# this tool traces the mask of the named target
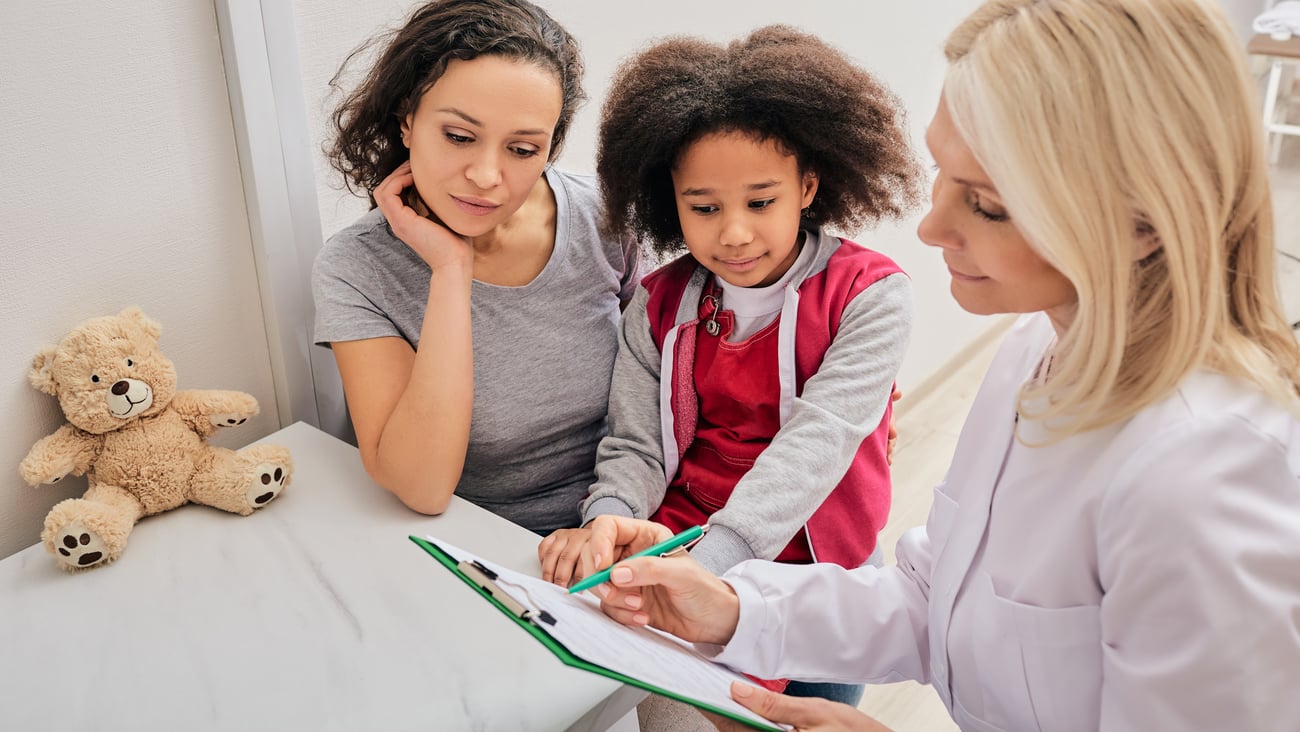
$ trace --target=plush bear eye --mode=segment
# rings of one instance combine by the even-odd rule
[[[92,374],[91,379],[92,383],[99,383],[100,379],[100,377],[96,374]]]
[[[129,368],[134,366],[134,363],[132,359],[128,358],[124,360],[126,364]]]

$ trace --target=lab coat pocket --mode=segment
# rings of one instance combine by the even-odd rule
[[[1011,706],[1029,705],[1012,713],[1021,722],[1012,728],[1030,728],[1050,732],[1070,730],[1096,730],[1099,724],[1101,669],[1100,607],[1088,605],[1054,608],[1029,605],[998,596],[990,578],[988,586],[999,628],[1004,631],[1006,683],[1014,701]]]

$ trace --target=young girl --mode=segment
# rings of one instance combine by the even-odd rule
[[[938,168],[931,209],[917,232],[948,263],[954,299],[971,313],[1026,313],[997,354],[971,409],[926,525],[899,540],[897,566],[853,570],[748,562],[719,579],[685,559],[628,560],[601,590],[605,610],[628,624],[652,624],[694,642],[725,645],[715,660],[753,674],[887,682],[907,678],[932,684],[962,730],[1299,730],[1300,609],[1300,348],[1282,315],[1274,270],[1273,217],[1254,85],[1223,12],[1206,0],[998,0],[986,3],[951,34],[945,50],[951,66],[926,140]],[[849,707],[734,687],[740,703],[800,729],[883,729]],[[668,532],[623,518],[603,517],[593,526],[592,552],[633,553]]]
[[[597,169],[612,230],[629,229],[653,242],[659,254],[689,253],[646,277],[625,313],[610,402],[610,433],[598,448],[597,479],[583,508],[583,523],[603,514],[650,518],[675,532],[705,522],[710,529],[691,554],[716,573],[752,557],[797,563],[820,561],[855,567],[869,559],[888,513],[890,494],[886,447],[891,386],[908,341],[912,309],[910,281],[888,257],[824,231],[824,225],[845,228],[903,213],[915,199],[917,172],[896,100],[881,84],[824,43],[787,27],[768,27],[726,47],[692,39],[674,39],[651,47],[622,67],[604,107]],[[587,529],[553,533],[539,548],[544,577],[565,585],[573,578]]]
[[[603,435],[620,305],[630,297],[637,278],[637,251],[631,240],[603,236],[598,229],[600,205],[595,179],[550,168],[581,100],[582,65],[575,40],[540,8],[525,0],[436,0],[418,8],[404,26],[382,40],[375,64],[334,115],[338,134],[331,161],[353,187],[369,193],[377,208],[328,240],[314,264],[315,340],[334,349],[363,463],[373,479],[418,512],[440,514],[455,493],[540,534],[577,525],[579,504],[593,479],[596,444]]]

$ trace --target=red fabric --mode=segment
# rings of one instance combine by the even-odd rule
[[[760,686],[776,693],[783,693],[791,681],[788,679],[783,679],[767,680],[758,678],[748,674],[743,674],[748,678]]]
[[[688,362],[679,362],[672,375],[672,400],[677,421],[673,428],[682,461],[654,518],[677,530],[703,522],[725,502],[736,482],[770,440],[779,424],[766,410],[779,414],[779,386],[775,350],[765,366],[756,360],[738,372],[724,366],[713,372],[705,366],[718,358],[717,345],[706,355],[703,339],[720,340],[688,325],[679,335],[677,359],[694,344]],[[891,407],[887,404],[878,426],[863,442],[846,474],[777,559],[781,561],[809,561],[812,557],[851,568],[863,563],[875,547],[876,536],[887,519],[890,500],[889,468],[885,459]],[[843,239],[824,270],[800,282],[795,347],[796,393],[801,393],[806,380],[818,371],[828,347],[836,336],[844,307],[875,281],[902,270],[887,257]],[[647,276],[642,282],[649,292],[648,310],[652,336],[661,350],[667,334],[675,325],[676,315],[687,285],[698,264],[687,254]],[[737,398],[736,388],[766,395],[750,403]],[[730,312],[718,315],[725,334],[730,328]],[[692,430],[690,403],[698,403],[698,421]],[[726,346],[754,346],[761,332],[743,343]],[[771,327],[771,349],[775,348],[777,321]]]
[[[683,454],[678,472],[671,483],[661,506],[652,518],[676,532],[701,524],[726,504],[736,484],[749,470],[780,427],[780,384],[776,366],[777,360],[779,320],[773,322],[741,343],[725,342],[734,327],[733,313],[725,310],[717,315],[720,331],[717,337],[693,323],[681,330],[674,380],[673,404],[679,428],[683,421],[675,406],[683,400],[677,390],[680,374],[693,374],[696,414],[693,438]],[[802,528],[775,560],[790,563],[809,563],[814,559]],[[693,368],[681,359],[684,340],[693,341]],[[703,319],[711,312],[706,304],[700,313]],[[693,338],[686,339],[688,328]]]

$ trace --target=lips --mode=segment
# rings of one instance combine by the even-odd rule
[[[753,268],[759,261],[760,257],[751,257],[753,258],[720,260],[721,264],[732,271],[739,272],[747,271]]]
[[[478,216],[482,216],[490,214],[500,207],[500,204],[485,199],[481,199],[474,197],[463,197],[451,195],[452,199],[461,210],[471,215]]]
[[[953,279],[963,281],[979,281],[989,279],[985,276],[978,276],[966,274],[948,266],[948,270]]]

